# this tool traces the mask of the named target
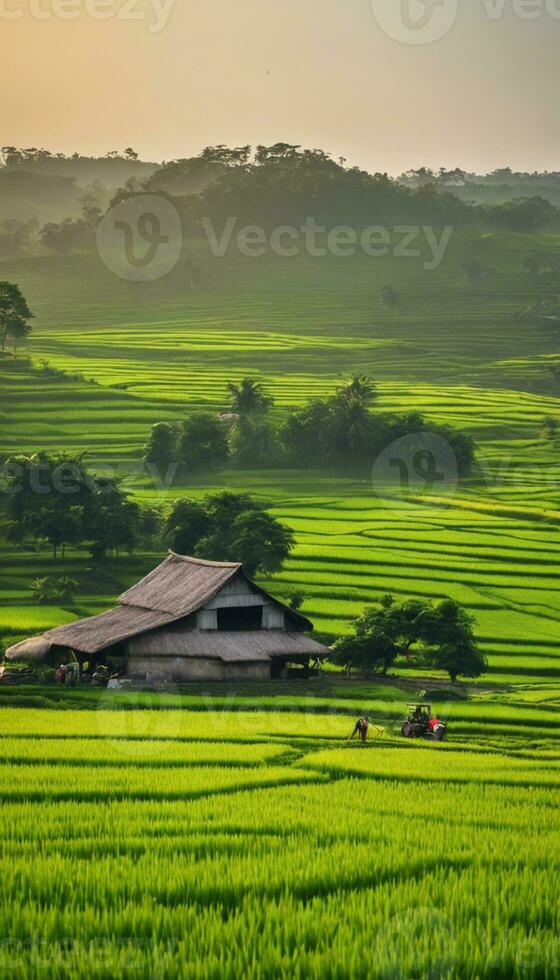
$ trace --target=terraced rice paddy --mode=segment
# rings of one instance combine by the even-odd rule
[[[207,703],[208,711],[110,710],[103,700],[99,711],[1,709],[0,755],[2,814],[0,898],[0,975],[19,978],[160,977],[225,978],[374,976],[381,978],[428,976],[443,978],[555,978],[560,968],[558,877],[558,747],[550,732],[533,749],[526,742],[513,753],[504,734],[480,751],[455,719],[449,743],[439,747],[398,742],[391,727],[365,747],[344,744],[351,717],[310,712],[231,712]],[[548,724],[552,709],[535,708],[535,715]],[[481,699],[463,706],[465,711],[481,707]],[[478,736],[485,742],[484,722]]]
[[[1,448],[4,452],[61,449],[86,452],[94,465],[112,468],[143,500],[162,505],[171,497],[229,486],[254,492],[296,531],[297,547],[282,573],[269,585],[288,592],[297,586],[305,595],[304,610],[324,633],[338,633],[348,629],[348,620],[379,595],[452,597],[464,602],[477,619],[477,630],[497,681],[554,680],[560,658],[560,601],[557,587],[560,521],[558,445],[542,438],[542,418],[559,414],[548,366],[560,347],[557,326],[526,325],[513,314],[557,287],[521,273],[523,254],[537,250],[553,264],[560,252],[556,237],[456,234],[440,268],[426,274],[424,259],[274,259],[210,258],[198,242],[194,284],[181,265],[168,278],[149,284],[127,284],[110,275],[99,261],[83,256],[38,258],[2,263],[2,276],[20,282],[36,314],[31,354],[59,368],[85,377],[52,376],[6,361],[0,367],[6,388]],[[427,417],[471,431],[479,444],[478,469],[469,480],[428,501],[392,499],[374,491],[371,481],[314,473],[228,471],[207,485],[155,488],[141,471],[139,453],[153,422],[180,419],[197,408],[227,408],[226,382],[248,375],[262,379],[276,399],[275,418],[312,396],[328,395],[350,370],[367,371],[378,381],[380,411],[422,411]],[[28,555],[8,549],[1,554],[11,573],[0,581],[0,633],[5,640],[40,628],[29,592],[33,577],[54,572],[46,555]],[[103,583],[94,581],[87,557],[71,554],[64,572],[78,575],[83,584],[75,609],[49,609],[44,615],[65,618],[109,608],[116,594],[154,564],[158,552],[106,569]],[[467,285],[462,265],[474,251],[490,272],[480,288]],[[389,281],[399,290],[400,304],[394,311],[379,306],[379,290]]]

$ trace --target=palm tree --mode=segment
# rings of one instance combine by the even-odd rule
[[[365,375],[353,374],[350,379],[346,384],[338,388],[336,393],[337,398],[349,401],[357,401],[363,408],[367,408],[370,403],[377,398],[377,389],[375,384],[369,376]]]
[[[352,466],[362,463],[370,448],[372,432],[372,418],[362,397],[351,392],[343,392],[340,396],[332,400],[330,433],[331,451],[337,461],[348,463]]]
[[[273,403],[273,398],[265,392],[262,384],[249,378],[244,378],[239,385],[228,383],[227,388],[231,396],[231,407],[233,412],[238,415],[240,420],[244,420],[257,417],[266,413]]]

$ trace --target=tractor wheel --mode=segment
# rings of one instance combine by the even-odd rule
[[[408,738],[412,737],[413,733],[411,724],[407,721],[405,721],[402,726],[401,731],[402,736]]]

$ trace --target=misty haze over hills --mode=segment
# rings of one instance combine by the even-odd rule
[[[155,193],[172,197],[182,213],[192,218],[225,210],[266,224],[302,219],[312,213],[327,221],[359,223],[363,220],[424,220],[456,224],[480,223],[516,231],[543,230],[557,226],[556,208],[560,205],[560,173],[524,173],[505,168],[486,174],[470,173],[459,168],[435,171],[425,167],[407,171],[396,178],[347,166],[344,159],[336,161],[323,150],[307,150],[283,142],[269,147],[207,147],[197,155],[160,164],[139,159],[135,150],[111,151],[103,157],[70,156],[36,148],[3,147],[0,153],[0,257],[17,256],[46,243],[39,237],[43,226],[53,223],[87,220],[89,226],[113,203],[135,193]],[[81,231],[70,247],[84,245]],[[71,240],[66,233],[59,240]],[[508,203],[504,213],[499,207]]]

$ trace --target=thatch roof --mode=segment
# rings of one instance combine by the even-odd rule
[[[50,651],[51,645],[44,637],[40,636],[22,641],[8,648],[6,652],[6,659],[16,662],[20,660],[27,662],[34,662],[41,663]]]
[[[227,581],[237,574],[241,568],[240,563],[225,563],[211,562],[179,555],[171,551],[167,558],[139,582],[120,596],[118,601],[122,604],[167,612],[175,618],[184,617],[195,611],[216,595]]]
[[[93,654],[137,634],[173,622],[175,618],[166,613],[132,607],[119,606],[105,613],[73,622],[69,624],[47,631],[42,636],[25,641],[7,649],[5,658],[13,661],[19,659],[18,654],[23,657],[24,648],[31,644],[41,644],[43,649],[41,656],[37,655],[32,659],[40,659],[46,656],[52,647],[63,647],[87,654]]]
[[[273,629],[222,633],[214,630],[208,631],[195,629],[186,631],[172,628],[165,630],[142,634],[131,641],[129,652],[130,656],[183,656],[191,658],[218,659],[226,662],[247,661],[268,661],[275,657],[293,657],[324,658],[328,652],[325,647],[301,632],[290,632]]]
[[[123,641],[185,618],[202,607],[217,595],[227,581],[240,574],[255,591],[264,595],[285,611],[295,630],[313,630],[312,623],[305,617],[290,609],[250,581],[245,575],[240,563],[206,561],[170,552],[161,564],[119,597],[119,606],[105,613],[84,619],[50,630],[40,636],[12,646],[6,652],[6,659],[14,661],[20,659],[42,660],[55,647],[69,648],[84,654],[94,654]],[[212,644],[217,640],[217,633],[212,630]],[[227,643],[231,649],[231,638]]]
[[[175,619],[183,618],[199,609],[216,596],[227,582],[240,574],[254,591],[265,596],[287,613],[294,624],[303,630],[313,630],[313,625],[309,619],[285,605],[247,578],[240,563],[208,561],[176,554],[171,550],[165,560],[151,572],[119,597],[119,603],[167,612]]]

